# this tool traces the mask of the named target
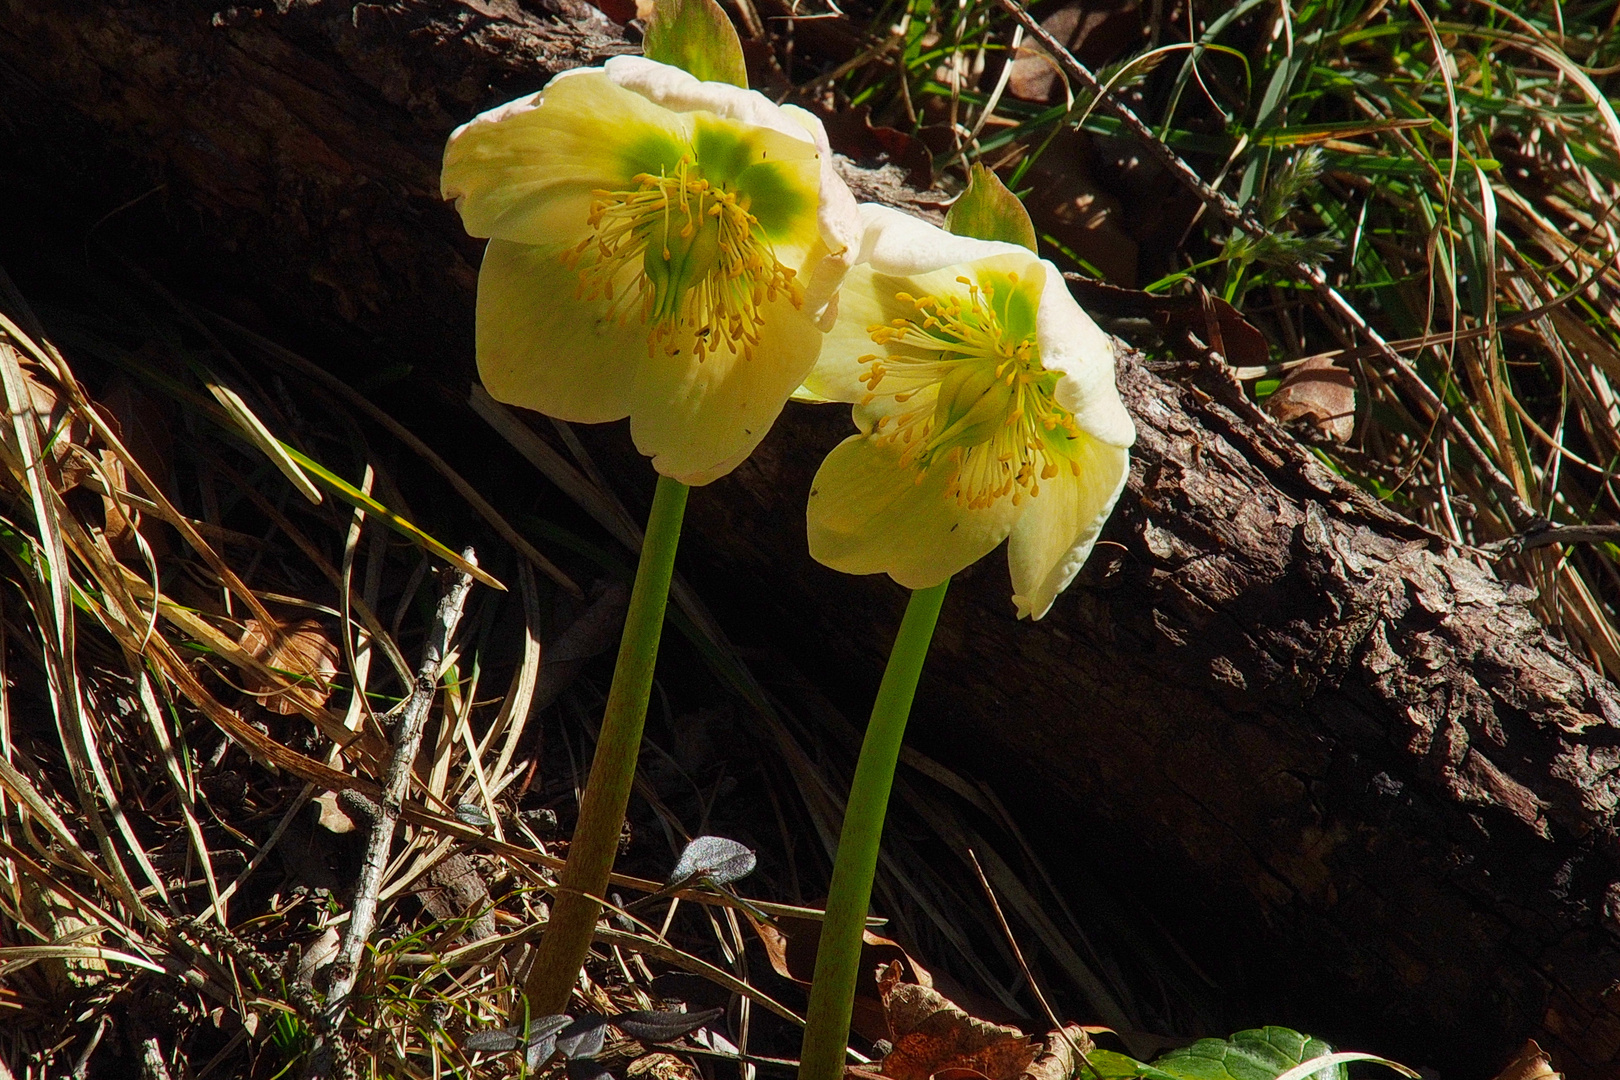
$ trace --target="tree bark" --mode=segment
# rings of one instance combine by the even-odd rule
[[[1190,366],[1165,378],[1132,353],[1120,363],[1121,390],[1140,430],[1129,486],[1087,570],[1041,624],[1017,623],[999,555],[964,573],[950,593],[912,726],[930,751],[1000,778],[1003,797],[1072,841],[1115,895],[1164,921],[1241,1016],[1285,1022],[1464,1077],[1486,1078],[1531,1034],[1575,1077],[1620,1076],[1620,846],[1620,696],[1533,617],[1522,590],[1346,485],[1249,405],[1215,365]],[[634,48],[612,22],[577,0],[283,0],[261,5],[0,1],[0,120],[12,146],[8,185],[107,213],[138,197],[159,206],[194,264],[253,275],[260,302],[340,325],[466,378],[478,249],[437,195],[437,162],[448,130],[480,109],[541,86],[553,72]],[[905,596],[887,580],[842,578],[807,559],[802,516],[810,478],[824,453],[852,429],[844,409],[790,407],[758,453],[728,478],[692,495],[684,565],[731,603],[733,625],[792,653],[835,694],[856,699],[874,684]],[[620,426],[592,437],[627,485],[646,481]],[[895,170],[850,170],[869,198],[911,199]]]

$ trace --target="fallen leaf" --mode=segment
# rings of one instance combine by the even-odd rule
[[[295,715],[302,711],[292,696],[297,695],[314,708],[323,707],[330,694],[330,680],[336,675],[339,651],[317,619],[303,619],[272,631],[253,618],[246,620],[240,646],[269,668],[289,674],[292,685],[268,683],[255,672],[244,670],[242,674],[248,690],[259,695],[262,704],[271,711],[283,715]]]
[[[835,110],[812,106],[811,111],[821,119],[833,150],[862,164],[889,163],[905,170],[908,182],[918,190],[925,191],[933,187],[933,157],[926,143],[912,135],[891,127],[871,124],[871,107],[863,105],[853,109]]]
[[[172,404],[145,392],[121,372],[111,377],[102,387],[95,405],[143,472],[172,497],[168,483],[173,464],[175,418]],[[143,525],[141,513],[102,495],[108,542],[119,559],[132,565],[142,559],[133,534],[138,530],[158,560],[172,553],[167,530],[154,520]],[[110,450],[102,449],[99,455],[105,471],[117,486],[139,492],[128,480],[123,462]]]
[[[904,980],[929,987],[934,986],[931,973],[906,952],[897,942],[863,930],[863,944],[851,1026],[856,1033],[870,1041],[888,1037],[889,1030],[875,973],[881,968],[896,964]],[[811,984],[822,923],[816,920],[779,916],[773,924],[762,923],[749,917],[764,946],[773,969],[781,976],[806,986]]]
[[[328,791],[312,799],[318,808],[318,825],[332,833],[341,835],[353,832],[356,827],[355,823],[339,804],[338,793]]]
[[[981,1076],[989,1080],[1015,1080],[1032,1063],[1038,1047],[1015,1026],[994,1024],[973,1017],[932,988],[901,982],[898,967],[889,964],[878,973],[878,982],[893,1049],[882,1061],[882,1075],[893,1080],[970,1080]]]
[[[1070,1024],[1062,1031],[1053,1031],[1046,1038],[1044,1047],[1024,1070],[1022,1080],[1072,1080],[1083,1067],[1083,1062],[1074,1054],[1077,1048],[1081,1054],[1088,1054],[1096,1047],[1090,1036],[1080,1025]]]
[[[1289,370],[1274,393],[1265,400],[1263,408],[1281,423],[1307,422],[1322,434],[1340,443],[1348,442],[1354,432],[1356,407],[1355,381],[1351,372],[1335,364],[1329,357],[1314,356]]]
[[[1496,1080],[1563,1080],[1563,1074],[1552,1067],[1551,1060],[1533,1039],[1527,1041],[1513,1060],[1497,1075]]]
[[[704,835],[693,838],[683,850],[668,880],[670,885],[693,879],[707,880],[717,885],[726,885],[741,879],[753,871],[757,863],[756,852],[737,841],[718,836]]]
[[[1041,26],[1093,70],[1114,59],[1129,48],[1140,35],[1142,25],[1138,7],[1135,3],[1126,3],[1110,9],[1091,0],[1072,0],[1041,19]],[[1050,102],[1060,98],[1062,84],[1057,64],[1038,43],[1026,41],[1014,56],[1007,92],[1021,101]]]
[[[1225,360],[1234,367],[1263,366],[1270,362],[1269,344],[1263,334],[1228,302],[1216,296],[1164,296],[1066,275],[1070,289],[1087,313],[1104,322],[1104,329],[1111,322],[1122,320],[1145,322],[1157,327],[1162,336],[1169,338],[1183,330],[1192,332],[1208,346],[1220,349]]]

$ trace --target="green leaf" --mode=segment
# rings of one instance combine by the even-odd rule
[[[1332,1047],[1322,1041],[1287,1028],[1270,1026],[1236,1033],[1229,1040],[1203,1039],[1190,1046],[1166,1052],[1154,1062],[1153,1068],[1177,1080],[1273,1080],[1306,1061],[1332,1053]],[[1312,1080],[1346,1080],[1347,1073],[1342,1063],[1331,1063],[1312,1074]]]
[[[1103,1049],[1093,1049],[1087,1053],[1086,1059],[1092,1068],[1081,1068],[1076,1074],[1077,1080],[1094,1080],[1092,1069],[1103,1080],[1135,1080],[1140,1077],[1150,1080],[1166,1080],[1168,1074],[1120,1053]]]
[[[297,450],[283,443],[282,448],[299,466],[339,498],[375,516],[392,528],[439,558],[463,571],[484,584],[504,592],[507,588],[499,581],[401,516]]]
[[[946,229],[953,234],[1020,245],[1033,252],[1037,250],[1036,234],[1029,214],[1021,202],[993,172],[976,162],[973,166],[968,188],[952,205],[946,216]]]
[[[701,80],[728,83],[747,89],[748,81],[740,40],[731,22],[715,0],[658,0],[644,35],[644,54],[647,58],[683,69]]]

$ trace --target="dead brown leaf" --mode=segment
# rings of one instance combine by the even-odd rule
[[[1089,1033],[1082,1025],[1070,1024],[1062,1031],[1053,1031],[1047,1036],[1044,1047],[1024,1070],[1022,1080],[1070,1080],[1077,1075],[1083,1064],[1074,1051],[1087,1054],[1096,1046]]]
[[[1140,35],[1142,24],[1138,5],[1133,2],[1109,6],[1086,0],[1072,0],[1053,11],[1041,20],[1041,25],[1085,64],[1095,70],[1127,50]],[[1056,62],[1038,44],[1026,43],[1020,47],[1014,58],[1007,91],[1014,97],[1024,101],[1051,102],[1058,98],[1062,84]]]
[[[288,682],[296,685],[268,683],[254,671],[244,670],[243,677],[248,689],[259,695],[265,707],[281,715],[294,715],[302,712],[295,695],[314,708],[322,708],[331,692],[330,681],[338,671],[339,650],[317,619],[305,619],[269,630],[259,620],[249,618],[239,645],[268,667],[293,676]]]
[[[1185,331],[1195,334],[1199,340],[1220,352],[1227,362],[1235,367],[1262,366],[1270,362],[1269,345],[1264,335],[1227,301],[1207,293],[1200,296],[1165,296],[1073,277],[1068,280],[1071,291],[1090,315],[1115,319],[1136,319],[1148,321],[1158,327],[1168,340]]]
[[[116,374],[103,387],[95,405],[143,471],[169,494],[167,481],[173,467],[173,404],[158,400],[121,374]],[[132,564],[140,558],[134,535],[137,529],[158,560],[172,552],[167,532],[155,520],[143,526],[142,514],[106,494],[102,497],[108,543],[121,561]],[[111,450],[102,450],[99,455],[107,475],[119,488],[130,489],[123,462]]]
[[[1497,1075],[1496,1080],[1563,1080],[1563,1074],[1553,1068],[1549,1057],[1533,1039],[1527,1041],[1514,1059]]]
[[[882,1075],[893,1080],[974,1080],[1016,1080],[1036,1057],[1037,1046],[1015,1026],[994,1024],[973,1017],[932,988],[901,982],[899,968],[890,964],[879,971],[878,982],[893,1049],[882,1061]]]
[[[1354,432],[1356,405],[1355,381],[1351,372],[1335,364],[1331,358],[1318,356],[1308,358],[1285,375],[1278,388],[1264,403],[1264,408],[1282,424],[1305,421],[1322,434],[1340,443],[1348,441]]]
[[[851,1028],[862,1037],[872,1041],[889,1037],[889,1026],[882,1006],[876,971],[888,965],[899,965],[902,980],[928,987],[933,985],[932,975],[897,943],[868,931],[863,931],[863,944]],[[811,983],[822,923],[815,920],[779,916],[773,926],[750,918],[774,969],[781,976],[807,986]]]

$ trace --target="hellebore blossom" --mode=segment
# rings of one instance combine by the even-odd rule
[[[441,184],[472,235],[490,238],[478,280],[476,348],[480,375],[492,397],[567,420],[598,423],[630,416],[633,441],[660,473],[689,484],[708,483],[746,459],[814,363],[861,233],[854,198],[835,173],[824,129],[812,115],[732,85],[702,81],[678,68],[640,57],[619,56],[600,67],[563,72],[541,91],[484,113],[451,134]]]
[[[1135,430],[1115,387],[1113,351],[1106,336],[1077,305],[1056,267],[1016,244],[957,236],[883,206],[860,207],[866,228],[857,264],[844,281],[838,320],[800,397],[853,402],[858,433],[833,450],[814,478],[808,511],[810,552],[819,562],[853,574],[884,572],[914,591],[936,586],[1010,538],[1008,555],[1018,616],[1040,619],[1083,565],[1124,484]]]

